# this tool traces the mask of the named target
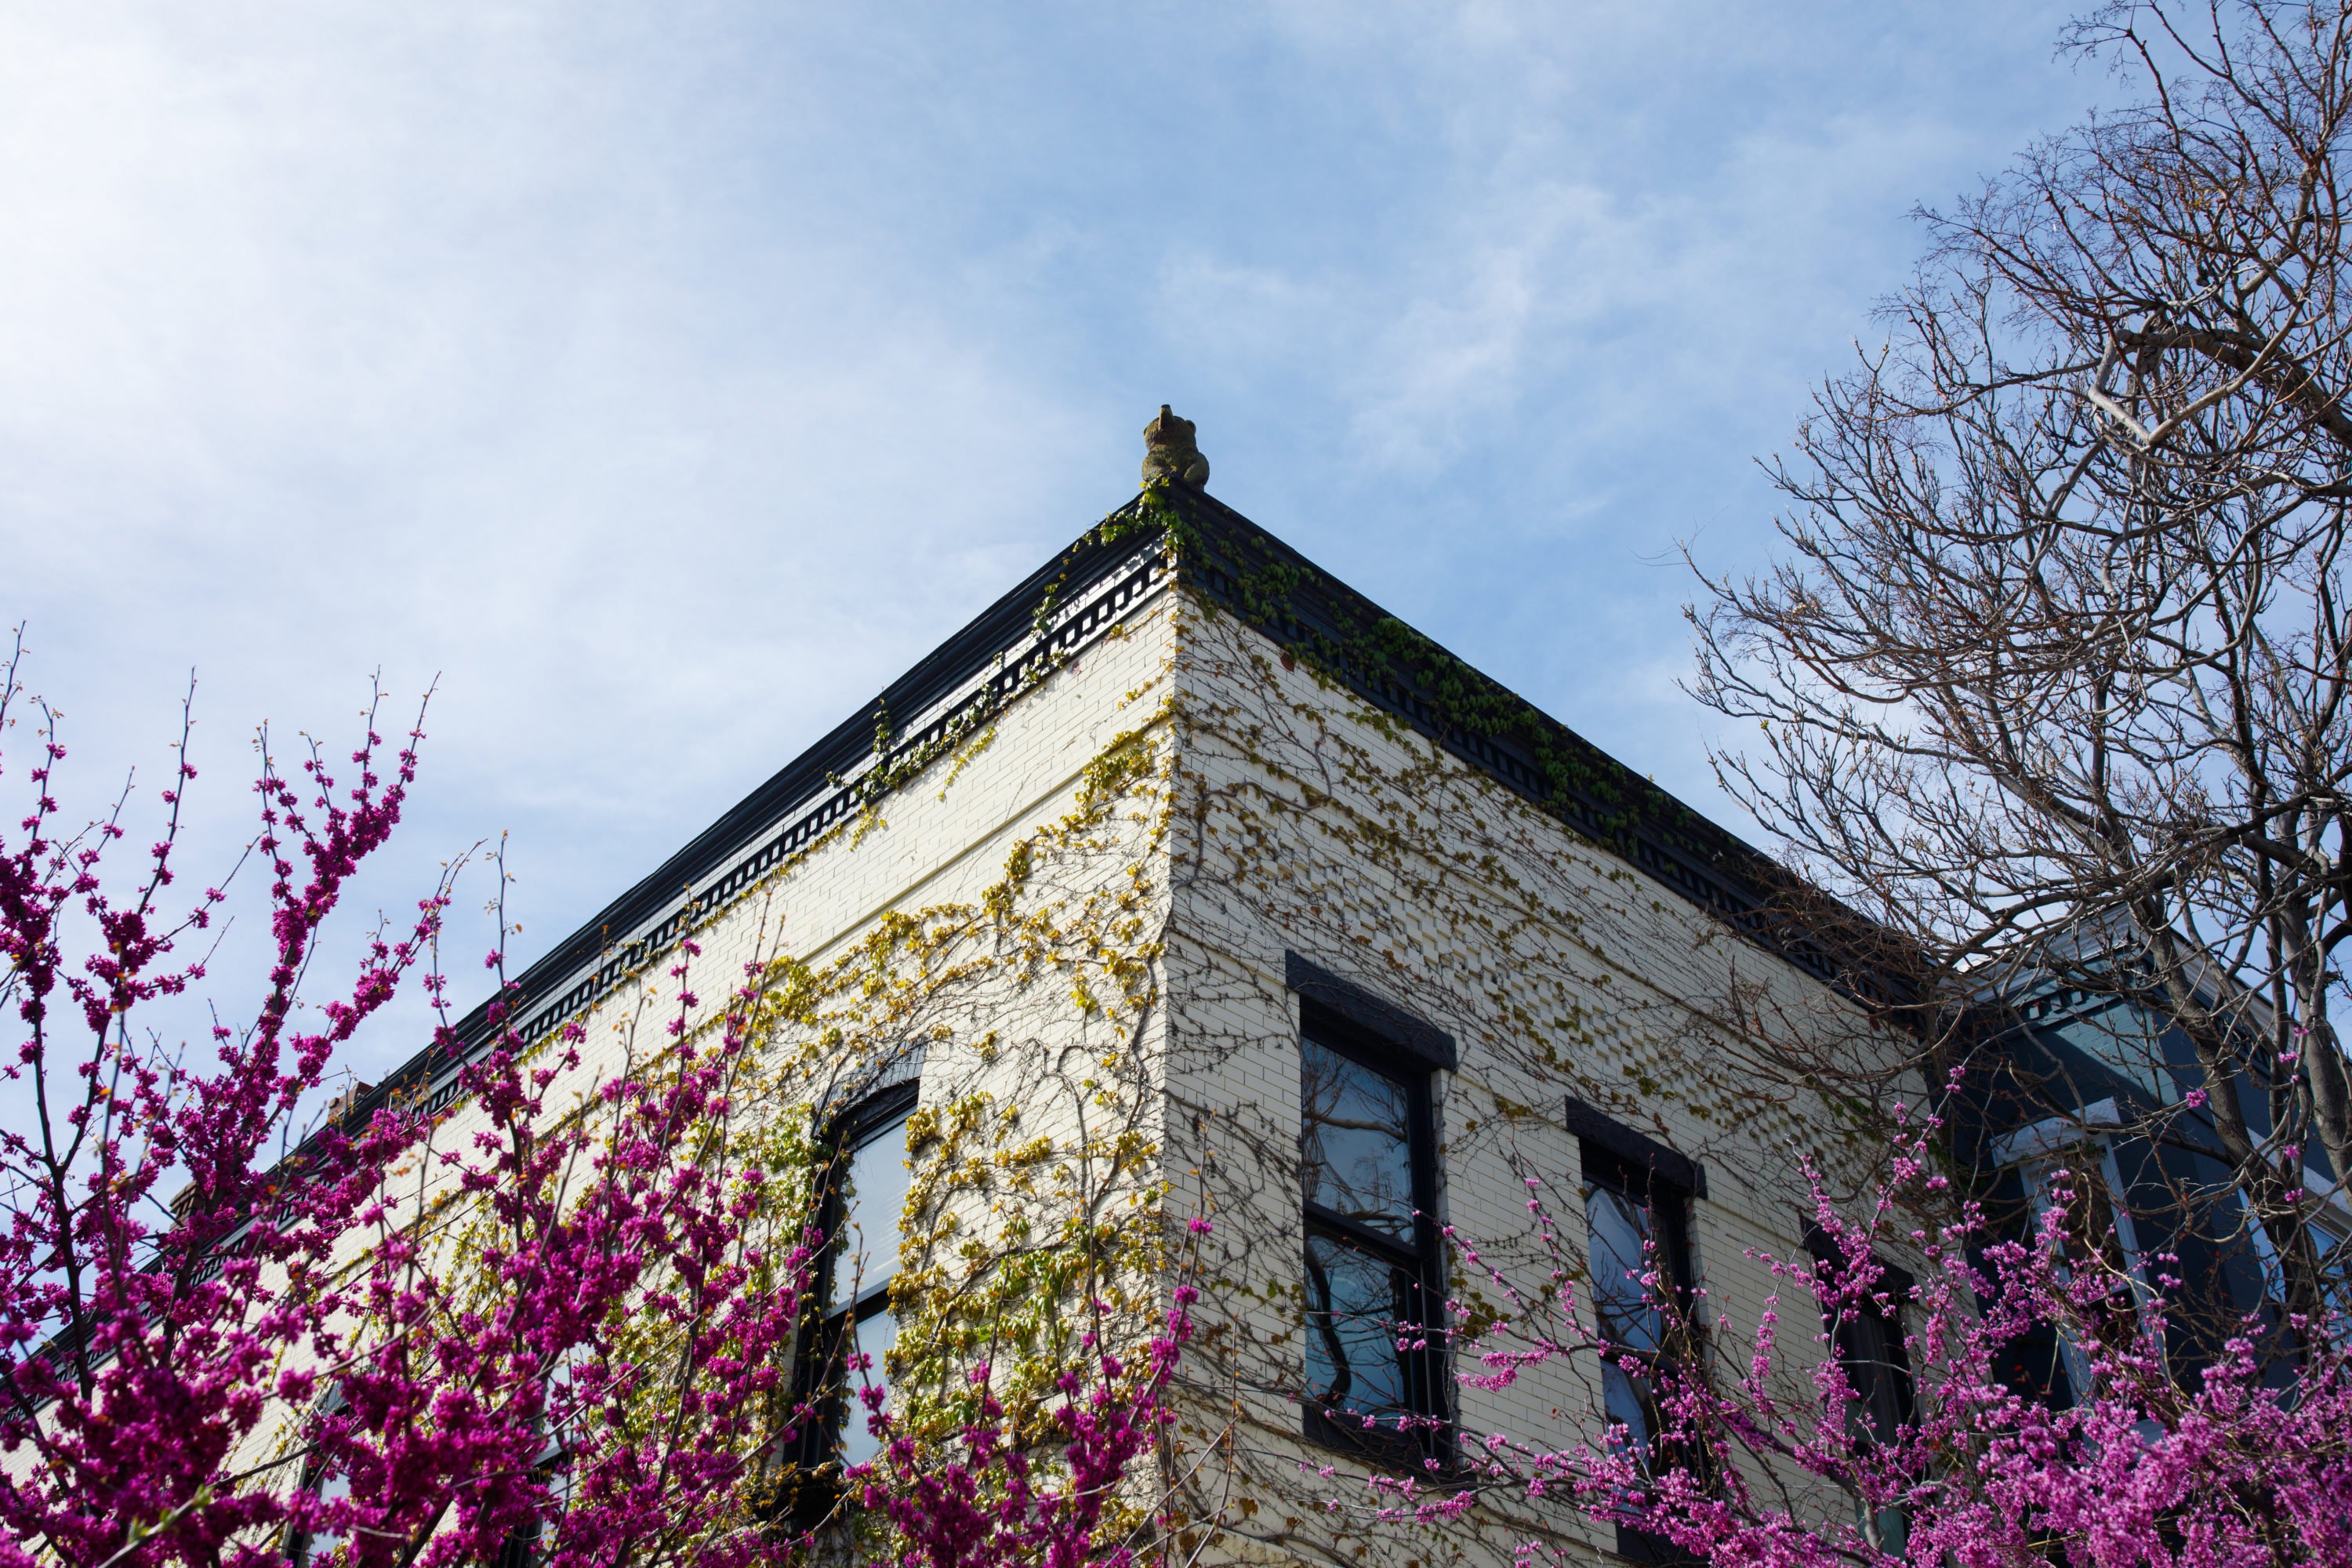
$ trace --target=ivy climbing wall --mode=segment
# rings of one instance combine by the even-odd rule
[[[1528,1208],[1529,1180],[1561,1226],[1572,1268],[1583,1262],[1580,1149],[1564,1119],[1569,1095],[1703,1165],[1709,1180],[1690,1217],[1702,1318],[1753,1328],[1775,1285],[1749,1249],[1800,1258],[1810,1201],[1801,1155],[1852,1186],[1868,1169],[1848,1119],[1804,1088],[1798,1063],[1827,1049],[1895,1054],[1861,1013],[1809,973],[1760,947],[1339,683],[1323,668],[1238,616],[1187,600],[1177,621],[1172,902],[1166,948],[1171,1168],[1185,1171],[1184,1198],[1213,1209],[1217,1227],[1202,1285],[1208,1310],[1185,1436],[1194,1534],[1239,1561],[1506,1562],[1531,1538],[1578,1555],[1614,1544],[1610,1533],[1503,1489],[1440,1530],[1381,1518],[1360,1477],[1412,1467],[1305,1433],[1300,1001],[1286,978],[1294,953],[1453,1038],[1459,1069],[1434,1072],[1438,1219],[1532,1289],[1551,1268]],[[1461,1429],[1565,1445],[1601,1422],[1597,1373],[1580,1361],[1542,1366],[1505,1392],[1453,1391]],[[1471,1318],[1495,1308],[1495,1292],[1454,1248],[1451,1286]]]
[[[881,1087],[915,1079],[919,1097],[907,1133],[911,1178],[893,1302],[900,1327],[886,1373],[903,1416],[933,1437],[951,1430],[968,1367],[986,1359],[1016,1420],[1034,1413],[1090,1331],[1131,1337],[1156,1322],[1165,1294],[1160,1196],[1165,1016],[1158,964],[1166,916],[1165,840],[1173,600],[1164,595],[1141,605],[1074,656],[1056,661],[981,727],[890,779],[860,810],[700,923],[696,964],[719,983],[755,975],[763,1034],[741,1137],[772,1162],[812,1163],[828,1121]],[[586,1019],[593,1064],[625,1071],[662,1012],[658,963]]]
[[[892,1304],[901,1325],[886,1374],[903,1417],[928,1440],[950,1434],[968,1391],[965,1369],[985,1359],[1016,1423],[1034,1422],[1058,1373],[1084,1360],[1087,1335],[1132,1340],[1160,1322],[1169,1288],[1160,1204],[1165,1013],[1158,968],[1165,908],[1173,597],[1141,599],[1083,644],[1038,666],[1009,700],[862,788],[859,807],[720,902],[684,887],[660,922],[676,936],[649,950],[591,1006],[529,1047],[533,1064],[555,1065],[546,1122],[608,1119],[602,1085],[670,1072],[677,1040],[709,1042],[733,1009],[755,1037],[694,1158],[767,1173],[759,1237],[779,1257],[813,1221],[828,1126],[874,1091],[914,1080],[920,1089],[906,1134],[910,1175]],[[480,1105],[458,1095],[439,1112],[427,1147],[402,1165],[393,1222],[422,1241],[421,1267],[461,1277],[483,1255],[484,1218],[441,1155],[468,1152],[491,1126]],[[793,1449],[745,1452],[762,1477],[732,1527],[755,1527],[805,1481]],[[254,1459],[299,1442],[297,1411],[256,1435]],[[657,1365],[669,1349],[650,1327],[641,1354]],[[615,1428],[665,1415],[652,1409],[612,1417]],[[650,1398],[676,1400],[676,1384],[652,1378]],[[352,1324],[352,1342],[364,1355],[371,1325]],[[774,1426],[789,1421],[789,1397],[777,1397]],[[349,1262],[358,1268],[365,1236],[353,1235]]]

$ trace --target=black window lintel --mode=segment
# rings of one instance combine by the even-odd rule
[[[1914,1299],[1917,1289],[1917,1279],[1907,1270],[1877,1255],[1874,1248],[1871,1256],[1880,1271],[1880,1289],[1899,1301]],[[1834,1238],[1816,1222],[1807,1222],[1803,1244],[1813,1259],[1834,1269],[1843,1268],[1846,1257]]]
[[[1645,1172],[1693,1197],[1705,1198],[1707,1194],[1705,1166],[1640,1132],[1572,1095],[1566,1097],[1566,1131],[1637,1171]]]
[[[879,1129],[904,1119],[916,1109],[919,1097],[919,1080],[911,1078],[868,1091],[851,1100],[826,1121],[821,1141],[845,1152]]]
[[[1453,1036],[1365,987],[1328,971],[1294,952],[1286,952],[1286,984],[1288,989],[1352,1024],[1373,1034],[1431,1068],[1450,1072],[1458,1069],[1458,1051]]]

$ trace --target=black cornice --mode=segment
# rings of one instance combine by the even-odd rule
[[[1160,500],[1175,516],[1181,580],[1201,598],[1229,611],[1465,763],[1533,803],[1582,837],[1625,859],[1673,893],[1719,917],[1759,944],[1854,995],[1889,1001],[1898,990],[1899,954],[1888,949],[1889,935],[1622,763],[1549,714],[1454,656],[1232,510],[1201,492],[1176,487]]]
[[[1176,485],[1127,504],[1012,590],[520,975],[508,1011],[527,1041],[582,1011],[674,938],[697,910],[712,909],[861,805],[860,777],[924,752],[1007,700],[1055,662],[1094,638],[1174,573],[1198,596],[1307,658],[1360,696],[1771,951],[1852,992],[1857,966],[1832,961],[1822,932],[1874,930],[1548,715],[1441,648],[1220,501]],[[421,1052],[350,1108],[357,1121],[394,1093],[432,1092],[436,1108],[455,1093],[454,1070],[498,1032],[488,1001],[457,1024],[455,1049]],[[894,734],[891,714],[922,720],[921,731]]]
[[[1141,522],[1137,502],[1114,514],[1034,573],[516,978],[508,1006],[494,1017],[521,1021],[515,1026],[525,1041],[535,1040],[594,1001],[667,943],[696,910],[712,909],[851,813],[864,802],[862,782],[892,764],[935,747],[1016,693],[1058,659],[1091,640],[1169,576],[1159,529]],[[350,1121],[362,1122],[394,1094],[429,1092],[437,1110],[456,1090],[452,1074],[499,1032],[488,999],[455,1025],[455,1049],[427,1047],[352,1106]],[[921,729],[894,733],[892,714],[921,721]]]

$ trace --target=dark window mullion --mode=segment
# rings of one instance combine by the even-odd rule
[[[1441,1240],[1433,1218],[1436,1181],[1433,1088],[1427,1065],[1402,1066],[1392,1051],[1313,1015],[1310,1007],[1302,1042],[1310,1068],[1318,1051],[1386,1083],[1400,1098],[1395,1131],[1403,1158],[1402,1180],[1384,1189],[1394,1196],[1377,1209],[1391,1226],[1373,1225],[1307,1196],[1302,1206],[1310,1281],[1317,1279],[1317,1247],[1350,1253],[1393,1280],[1393,1305],[1380,1316],[1392,1328],[1382,1338],[1423,1340],[1423,1346],[1386,1352],[1387,1378],[1398,1380],[1392,1395],[1402,1427],[1360,1428],[1344,1393],[1328,1413],[1309,1403],[1307,1433],[1353,1449],[1381,1454],[1387,1461],[1411,1465],[1450,1453],[1450,1441],[1422,1425],[1447,1409],[1443,1366],[1444,1303]],[[1330,1356],[1344,1383],[1348,1370],[1346,1354],[1334,1346]],[[1318,1182],[1309,1166],[1307,1194],[1315,1194]],[[1301,1135],[1318,1123],[1311,1107]],[[1395,1199],[1406,1200],[1411,1217],[1396,1212]],[[1332,1190],[1353,1194],[1344,1179]]]
[[[823,1414],[803,1438],[803,1462],[814,1468],[839,1462],[846,1432],[864,1418],[859,1375],[849,1371],[848,1361],[857,1351],[859,1327],[887,1311],[895,1268],[881,1281],[865,1284],[850,1300],[833,1306],[835,1290],[850,1287],[839,1271],[854,1266],[846,1226],[852,1215],[847,1186],[854,1163],[864,1150],[887,1139],[903,1139],[903,1126],[918,1098],[917,1086],[911,1082],[886,1089],[835,1121],[827,1140],[831,1147],[819,1195],[820,1224],[826,1237],[822,1264],[813,1282],[816,1304],[830,1308],[815,1318],[799,1376],[803,1395],[815,1399]],[[879,1358],[863,1377],[881,1380]],[[869,1248],[886,1238],[869,1238]]]
[[[1307,1205],[1308,1234],[1319,1233],[1373,1258],[1405,1276],[1416,1317],[1400,1321],[1399,1328],[1410,1326],[1433,1345],[1442,1326],[1433,1321],[1439,1309],[1431,1305],[1433,1272],[1423,1247],[1402,1244],[1383,1234],[1315,1205]],[[1436,1391],[1435,1373],[1419,1363],[1434,1353],[1433,1349],[1403,1353],[1412,1364],[1409,1374],[1416,1386],[1426,1384],[1423,1402]]]
[[[1308,1236],[1318,1233],[1376,1259],[1406,1276],[1416,1306],[1423,1315],[1411,1322],[1425,1336],[1437,1331],[1429,1321],[1428,1301],[1430,1275],[1421,1248],[1401,1244],[1383,1234],[1347,1220],[1316,1205],[1307,1206]]]
[[[1597,1162],[1588,1152],[1584,1161],[1586,1183],[1618,1193],[1652,1215],[1653,1239],[1666,1266],[1668,1282],[1677,1305],[1687,1310],[1696,1285],[1688,1229],[1689,1194],[1667,1181],[1624,1165],[1608,1157]]]
[[[1310,1202],[1303,1208],[1309,1227],[1318,1227],[1352,1246],[1379,1254],[1402,1267],[1418,1270],[1424,1262],[1425,1251],[1417,1234],[1410,1241]]]

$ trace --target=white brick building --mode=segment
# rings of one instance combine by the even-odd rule
[[[1533,1265],[1526,1178],[1537,1177],[1579,1254],[1650,1226],[1714,1315],[1752,1324],[1772,1282],[1746,1249],[1801,1255],[1805,1215],[1797,1150],[1839,1159],[1831,1117],[1792,1081],[1790,1044],[1859,1038],[1860,1016],[1780,931],[1769,864],[1559,725],[1469,670],[1182,478],[1181,468],[1008,595],[520,977],[526,1037],[585,1019],[593,1066],[611,1067],[662,998],[662,955],[690,930],[718,975],[758,964],[792,1000],[775,1026],[768,1100],[850,1161],[863,1264],[832,1287],[829,1355],[851,1337],[911,1388],[992,1334],[1049,1363],[1066,1345],[1078,1252],[1112,1261],[1116,1310],[1148,1319],[1172,1282],[1164,1220],[1213,1213],[1182,1443],[1164,1459],[1197,1541],[1212,1557],[1354,1561],[1362,1538],[1382,1561],[1502,1560],[1530,1531],[1599,1550],[1640,1545],[1501,1499],[1433,1536],[1318,1508],[1368,1467],[1450,1466],[1455,1430],[1559,1437],[1599,1426],[1607,1396],[1593,1368],[1549,1369],[1499,1396],[1458,1388],[1440,1351],[1398,1352],[1378,1318],[1400,1296],[1433,1320],[1448,1297],[1485,1299],[1438,1231],[1449,1224],[1512,1265]],[[375,1090],[454,1097],[457,1063],[427,1056]],[[882,1239],[896,1209],[904,1248]]]

